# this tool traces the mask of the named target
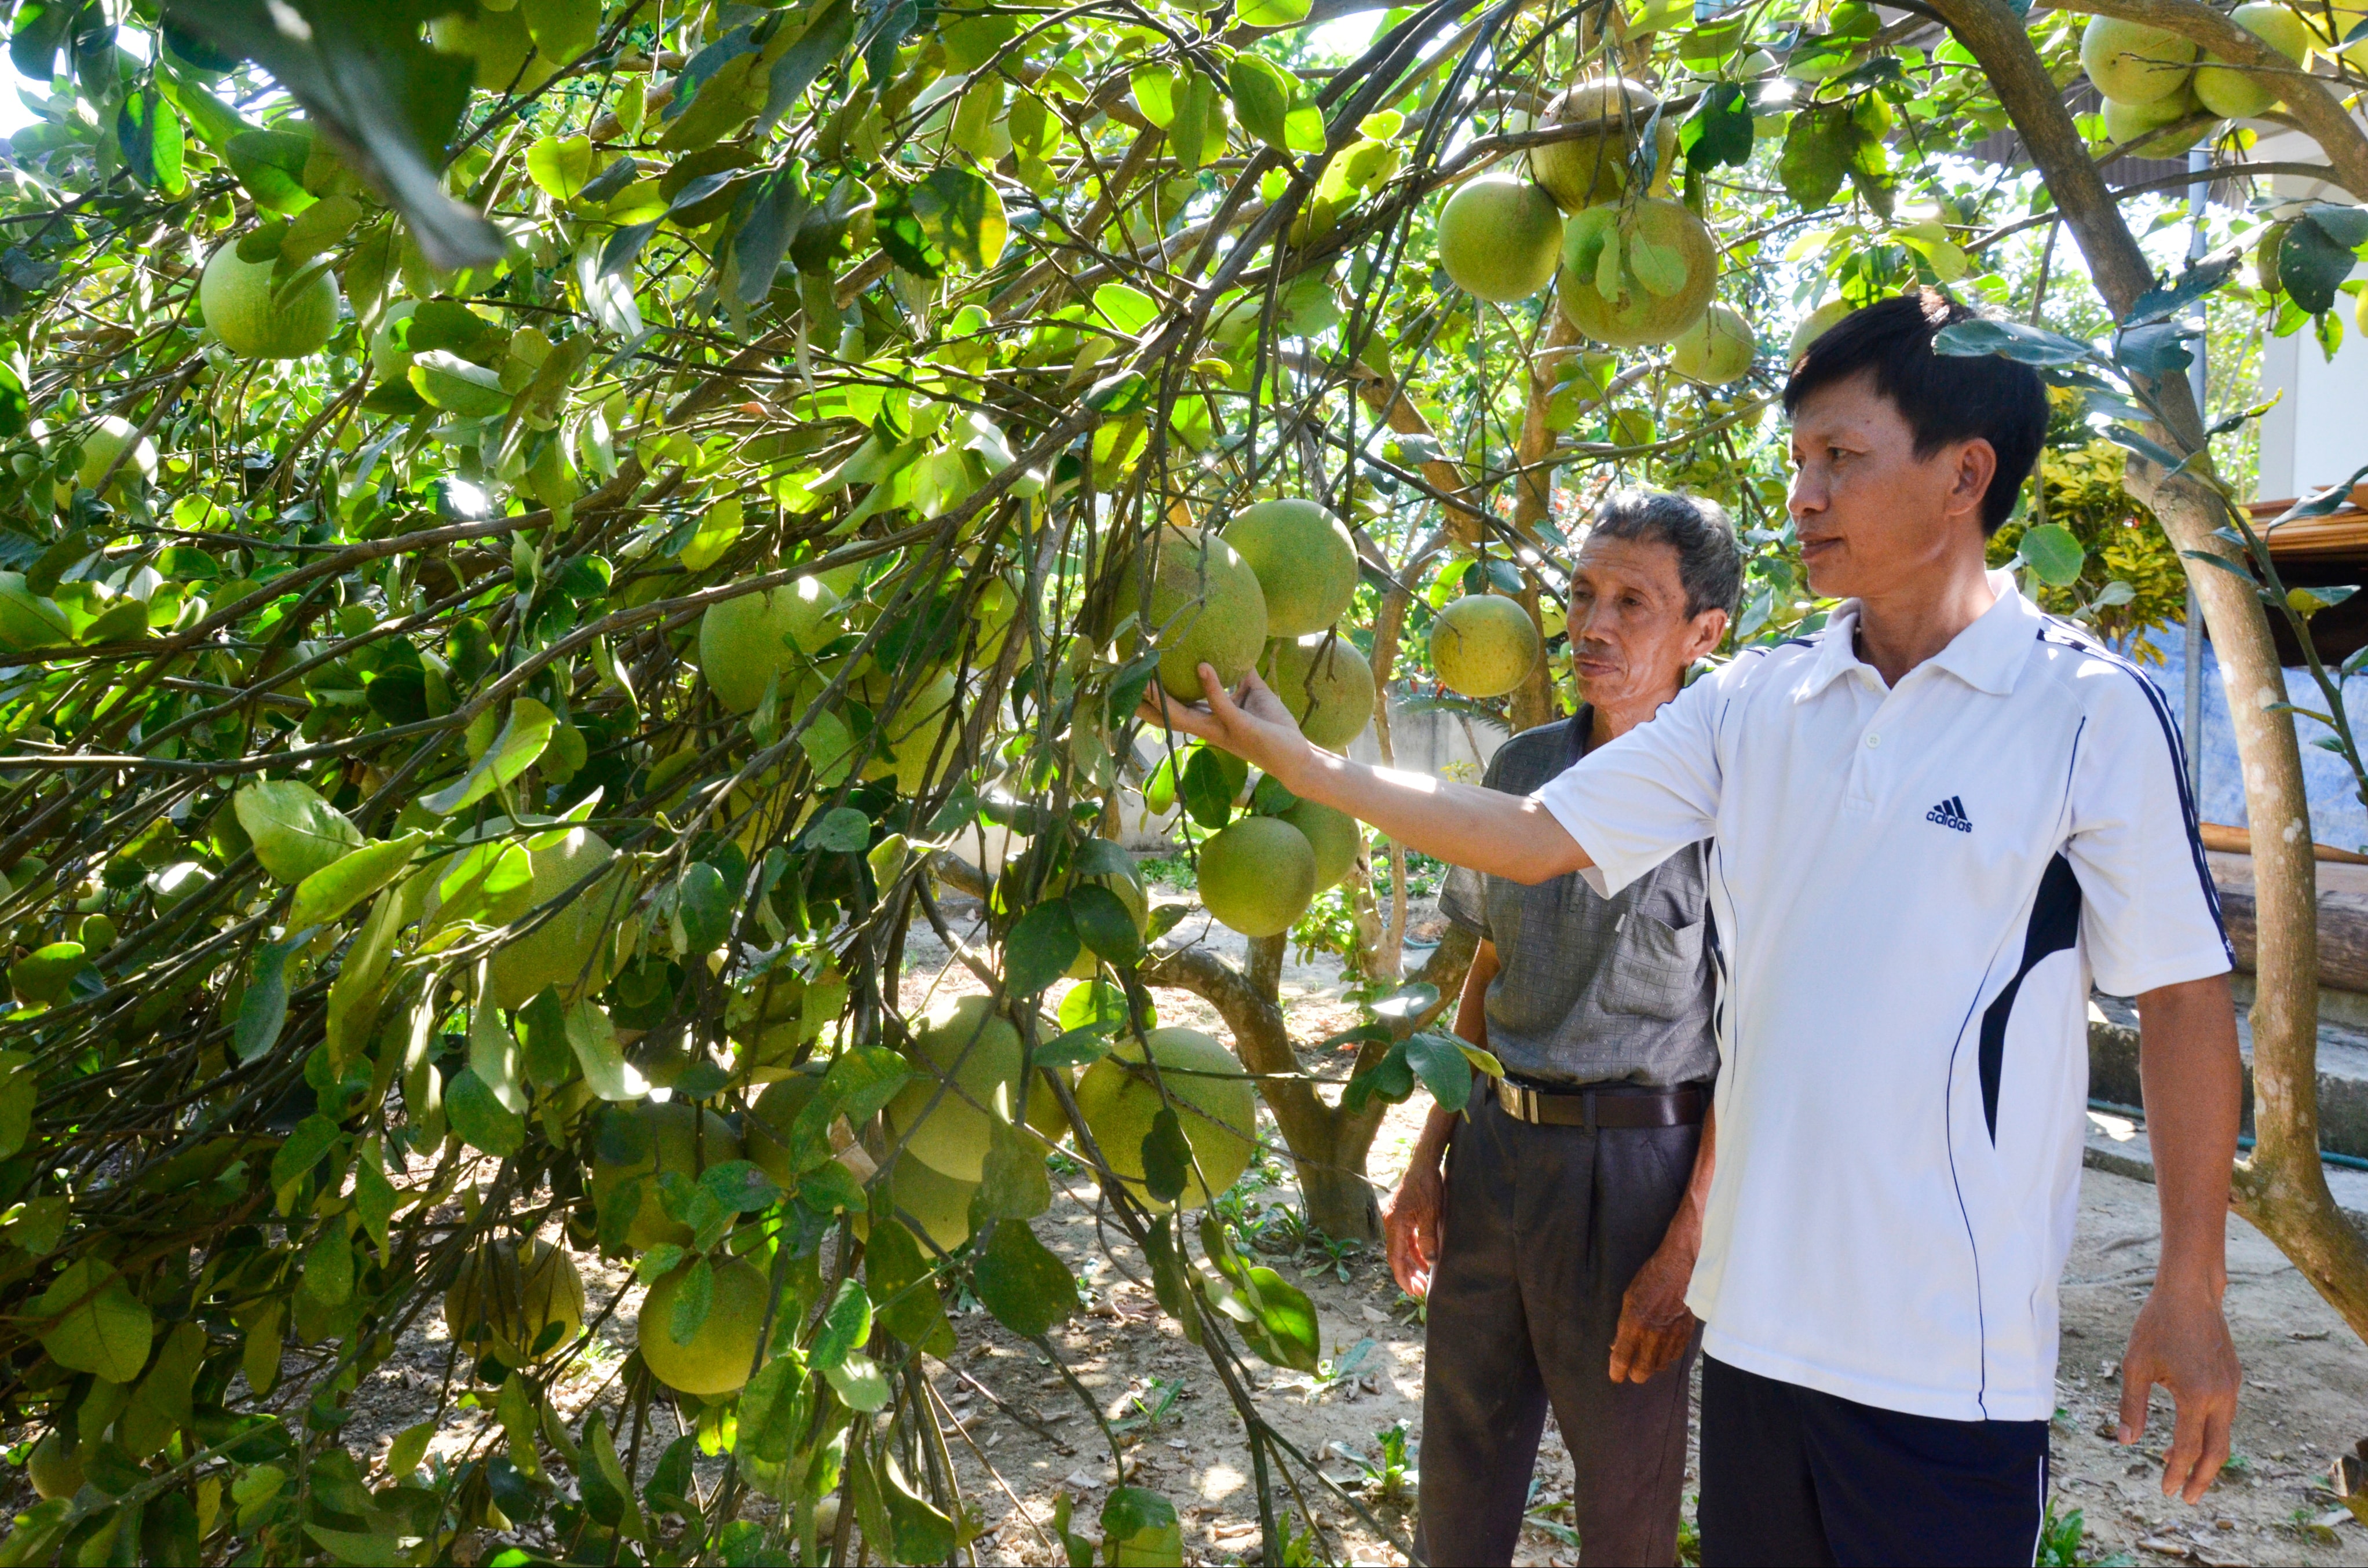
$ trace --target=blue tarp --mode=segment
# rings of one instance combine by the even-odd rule
[[[2344,758],[2312,743],[2330,732],[2314,720],[2298,719],[2301,752],[2315,841],[2342,849],[2368,853],[2368,812],[2358,799],[2358,784]],[[2201,815],[2205,822],[2249,826],[2228,702],[2209,642],[2204,645],[2202,714]],[[2150,639],[2166,656],[2163,665],[2142,665],[2158,686],[2185,727],[2184,629],[2173,628]],[[2356,734],[2368,745],[2368,673],[2346,682],[2346,710]],[[2321,693],[2306,669],[2287,670],[2288,700],[2305,708],[2320,708]]]

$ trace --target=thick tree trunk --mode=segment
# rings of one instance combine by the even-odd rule
[[[2233,1204],[2287,1255],[2362,1338],[2368,1338],[2368,1242],[2343,1219],[2328,1188],[2317,1150],[2316,876],[2296,734],[2291,718],[2269,710],[2287,695],[2262,605],[2239,575],[2192,563],[2188,568],[2217,654],[2235,723],[2255,849],[2258,938],[2257,999],[2252,1012],[2257,1147],[2236,1169]],[[2045,74],[2019,17],[1999,0],[1934,0],[1935,8],[1987,74],[2078,241],[2100,293],[2118,315],[2153,284],[2151,270],[2088,154],[2057,89]],[[2241,563],[2243,552],[2214,534],[2224,517],[2211,491],[2190,476],[2167,478],[2153,465],[2132,460],[2130,482],[2181,551],[2209,551]],[[2156,387],[2175,446],[2192,450],[2202,443],[2203,422],[2185,381],[2172,377]],[[2139,6],[2091,2],[2078,7],[2136,17],[2197,36],[2199,6],[2153,0]]]

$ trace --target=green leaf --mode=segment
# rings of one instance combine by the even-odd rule
[[[762,136],[803,96],[824,69],[853,41],[858,19],[851,0],[831,0],[774,63],[768,76],[766,100],[752,133]]]
[[[855,853],[862,851],[869,844],[872,827],[871,821],[860,812],[849,807],[837,807],[825,813],[806,832],[801,842],[806,848],[837,853]]]
[[[2051,523],[2029,528],[2019,542],[2022,558],[2044,583],[2055,587],[2067,586],[2078,580],[2086,563],[2086,553],[2077,537],[2064,526]]]
[[[588,137],[543,135],[529,147],[524,163],[531,181],[551,199],[563,202],[572,200],[590,180],[593,173],[594,149]]]
[[[187,187],[183,172],[184,136],[180,117],[154,85],[141,94],[127,94],[117,117],[116,134],[128,168],[142,185],[166,195],[178,197]]]
[[[906,192],[906,204],[930,246],[951,262],[977,271],[992,267],[1002,254],[1008,232],[1005,212],[995,187],[980,176],[954,166],[941,166]]]
[[[1843,183],[1859,132],[1845,109],[1804,108],[1794,114],[1779,158],[1778,176],[1788,196],[1805,211],[1829,205]]]
[[[1175,1108],[1164,1105],[1155,1115],[1142,1142],[1140,1153],[1147,1189],[1152,1197],[1162,1204],[1172,1204],[1181,1196],[1190,1179],[1192,1152]]]
[[[316,1112],[301,1120],[275,1153],[270,1165],[270,1185],[276,1192],[308,1175],[336,1145],[343,1134],[336,1121]]]
[[[1173,1505],[1160,1494],[1137,1486],[1114,1487],[1101,1510],[1100,1521],[1104,1534],[1103,1549],[1106,1562],[1112,1564],[1144,1565],[1182,1562],[1181,1526]]]
[[[1002,1116],[989,1116],[989,1147],[982,1164],[982,1178],[971,1204],[973,1230],[984,1230],[988,1221],[998,1219],[1023,1221],[1046,1211],[1051,1206],[1052,1193],[1041,1144],[1032,1145]],[[1041,1083],[1030,1086],[1033,1094],[1050,1093]]]
[[[550,709],[531,698],[518,699],[492,744],[460,780],[419,800],[419,806],[438,816],[449,815],[482,799],[496,788],[509,784],[542,754],[558,722]]]
[[[446,1084],[444,1109],[452,1129],[467,1144],[504,1159],[518,1153],[525,1145],[525,1119],[503,1106],[493,1088],[481,1079],[473,1068],[464,1068]]]
[[[394,880],[410,863],[428,835],[422,830],[394,839],[367,844],[304,878],[298,885],[287,921],[290,928],[328,925]]]
[[[256,858],[276,880],[292,885],[334,864],[364,843],[359,829],[309,785],[292,780],[257,782],[240,789],[233,797],[234,815],[251,841]]]
[[[1066,898],[1075,929],[1087,947],[1111,962],[1123,964],[1134,962],[1141,957],[1144,946],[1131,912],[1117,894],[1107,887],[1089,883],[1073,888]]]
[[[700,1174],[699,1182],[728,1212],[742,1213],[762,1211],[780,1199],[781,1190],[768,1174],[747,1160],[734,1160],[709,1166]]]
[[[1005,981],[1008,990],[1018,997],[1040,994],[1064,974],[1079,954],[1081,943],[1066,900],[1053,900],[1029,910],[1013,927],[1004,944]]]
[[[2308,314],[2317,315],[2332,310],[2340,286],[2357,265],[2359,237],[2345,238],[2355,228],[2351,219],[2341,215],[2348,210],[2315,203],[2287,229],[2278,248],[2278,282],[2297,306]]]
[[[672,1302],[668,1322],[664,1328],[676,1346],[687,1346],[695,1339],[712,1313],[714,1293],[713,1270],[709,1259],[702,1256],[694,1259],[684,1273]]]
[[[224,160],[261,209],[288,217],[302,211],[316,199],[302,187],[302,176],[312,152],[312,140],[308,136],[286,131],[258,130],[243,131],[232,137],[224,152]]]
[[[678,558],[689,571],[703,571],[722,557],[742,532],[745,521],[744,503],[737,495],[726,497],[710,506],[700,517],[691,540],[683,549]]]
[[[1196,745],[1185,765],[1180,798],[1190,817],[1199,825],[1213,830],[1224,826],[1247,777],[1247,763],[1212,745]]]
[[[943,1304],[934,1280],[933,1271],[911,1230],[904,1224],[874,1224],[864,1255],[864,1272],[876,1324],[906,1344],[920,1346],[937,1336],[946,1322]]]
[[[1256,28],[1286,28],[1293,26],[1305,19],[1311,11],[1311,0],[1247,0],[1236,11],[1236,19],[1241,26]]]
[[[1290,151],[1289,115],[1297,95],[1297,83],[1281,66],[1256,53],[1236,53],[1227,69],[1227,91],[1241,126],[1277,151]]]
[[[32,1304],[29,1312],[37,1321],[58,1320],[41,1333],[41,1346],[60,1366],[117,1383],[131,1383],[148,1361],[154,1321],[148,1308],[134,1296],[123,1276],[109,1265],[86,1257],[69,1266]]]
[[[1472,1087],[1473,1069],[1460,1040],[1446,1035],[1426,1031],[1412,1035],[1406,1043],[1406,1058],[1409,1067],[1430,1091],[1439,1108],[1451,1113],[1461,1112],[1468,1102]]]
[[[404,1429],[391,1442],[385,1462],[386,1475],[398,1482],[404,1481],[418,1469],[437,1432],[437,1422],[432,1418]]]
[[[872,1321],[871,1303],[863,1287],[852,1279],[843,1280],[807,1349],[807,1363],[813,1369],[827,1373],[866,1345],[871,1337]]]
[[[730,934],[733,919],[733,892],[720,869],[703,861],[696,861],[684,873],[677,886],[677,907],[690,954],[706,955],[722,947]]]
[[[1714,83],[1703,92],[1693,111],[1679,126],[1679,147],[1690,168],[1702,171],[1719,165],[1740,165],[1748,163],[1754,144],[1754,123],[1745,91],[1738,83]]]
[[[309,941],[314,931],[309,927],[297,932],[282,944],[261,946],[257,950],[254,972],[243,998],[233,1030],[233,1051],[242,1063],[253,1062],[269,1051],[278,1040],[285,1021],[288,1001],[285,962],[292,952]]]
[[[30,1070],[31,1055],[21,1051],[0,1051],[0,1160],[11,1157],[23,1148],[29,1135],[32,1116],[38,1103],[39,1086],[38,1074]]]
[[[973,1284],[979,1301],[1004,1325],[1024,1337],[1038,1337],[1074,1313],[1077,1306],[1076,1282],[1064,1264],[1037,1239],[1027,1224],[1015,1221],[997,1222],[987,1244],[973,1265]]]

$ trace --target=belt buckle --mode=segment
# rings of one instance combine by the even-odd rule
[[[1529,1086],[1501,1077],[1498,1081],[1499,1097],[1505,1109],[1519,1120],[1533,1125],[1538,1124],[1540,1119],[1537,1092]]]

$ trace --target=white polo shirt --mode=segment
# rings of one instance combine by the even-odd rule
[[[1878,1407],[1949,1419],[2047,1420],[2055,1409],[2058,1278],[2074,1233],[2087,1095],[2086,1002],[2091,984],[2121,996],[2226,971],[2231,964],[2170,713],[2149,679],[2082,630],[2043,614],[1998,572],[1996,605],[1893,688],[1854,653],[1854,602],[1816,637],[1744,654],[1691,687],[1653,722],[1591,753],[1535,793],[1594,861],[1588,881],[1608,895],[1685,845],[1707,838],[1711,916],[1722,961],[1715,1172],[1689,1305],[1706,1325],[1704,1350],[1735,1367]]]

